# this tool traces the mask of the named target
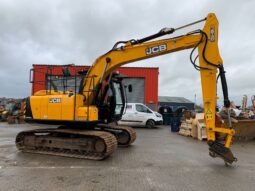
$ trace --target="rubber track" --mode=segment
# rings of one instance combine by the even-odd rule
[[[106,128],[105,130],[110,129],[116,130],[120,130],[128,132],[129,136],[130,136],[129,141],[127,144],[123,145],[120,146],[128,146],[132,144],[136,139],[137,135],[136,137],[136,133],[135,129],[128,126],[121,126],[115,125],[103,124],[99,124],[96,126]]]
[[[117,141],[115,137],[110,133],[102,131],[95,131],[91,130],[81,131],[74,130],[56,129],[36,129],[38,130],[24,131],[19,133],[16,138],[16,147],[20,150],[24,152],[43,154],[68,157],[84,159],[97,160],[101,160],[107,157],[113,153],[116,150],[117,146]],[[87,136],[91,138],[93,137],[102,139],[107,147],[103,153],[89,152],[82,152],[82,153],[76,150],[66,149],[64,150],[60,148],[58,149],[51,150],[48,148],[41,148],[36,150],[34,149],[25,148],[25,146],[20,145],[17,143],[17,139],[22,139],[24,140],[25,135],[30,135],[34,133],[62,133],[75,135],[82,135]]]

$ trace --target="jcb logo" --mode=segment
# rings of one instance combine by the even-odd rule
[[[157,53],[164,51],[168,50],[167,49],[167,45],[165,44],[160,44],[162,45],[151,47],[146,49],[146,55],[149,55]]]
[[[50,98],[49,101],[49,103],[61,103],[61,98]]]

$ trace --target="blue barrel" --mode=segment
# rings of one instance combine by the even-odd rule
[[[179,132],[180,128],[180,123],[181,125],[180,119],[177,117],[173,117],[171,123],[171,132]]]

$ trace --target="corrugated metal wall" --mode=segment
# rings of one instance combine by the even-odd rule
[[[136,78],[130,77],[128,78],[124,78],[123,80],[123,84],[124,86],[128,86],[130,83],[132,86],[132,92],[130,92],[126,89],[127,98],[127,102],[132,103],[144,103],[144,88],[145,90],[144,83],[145,85],[144,80],[145,82],[144,78]]]
[[[159,69],[157,68],[152,68],[130,67],[121,67],[116,70],[117,71],[121,72],[120,73],[129,77],[136,78],[144,78],[144,102],[142,103],[148,104],[153,110],[157,110],[158,100],[158,79]],[[34,71],[33,74],[32,79],[34,82],[32,86],[32,94],[33,94],[37,91],[42,90],[46,88],[46,79],[45,75],[46,71],[49,66],[50,65],[46,65],[34,64],[33,67]],[[62,71],[63,65],[51,65],[51,69],[47,71],[53,75],[61,75]],[[74,66],[70,65],[68,67],[72,75],[81,70],[88,70],[90,66]],[[155,105],[155,108],[153,108],[153,105]]]
[[[145,86],[144,95],[144,103],[150,107],[152,109],[156,111],[158,110],[158,81],[159,69],[157,68],[146,68],[126,67],[122,67],[116,70],[120,72],[120,73],[126,75],[130,77],[142,77],[145,79],[145,83],[144,88]],[[155,105],[155,107],[152,106]]]

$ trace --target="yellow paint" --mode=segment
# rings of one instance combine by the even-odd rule
[[[65,94],[61,91],[58,95],[56,92],[52,95],[48,95],[42,94],[43,90],[39,93],[35,95],[37,96],[31,96],[30,98],[30,102],[34,120],[35,119],[46,120],[73,120],[94,121],[98,120],[98,109],[94,106],[85,107],[83,106],[83,102],[84,96],[79,94],[75,95],[69,96],[69,94]],[[55,102],[53,101],[51,100],[55,100]]]
[[[96,106],[91,106],[89,107],[80,107],[78,108],[76,120],[84,120],[93,121],[98,120],[98,110]]]
[[[225,147],[230,148],[232,141],[232,139],[235,133],[234,129],[228,129],[220,127],[220,128],[218,127],[213,130],[216,132],[227,134],[226,142],[225,143]]]

